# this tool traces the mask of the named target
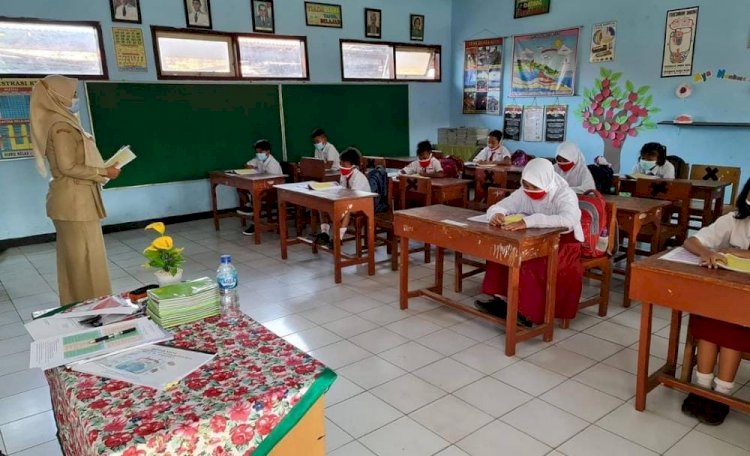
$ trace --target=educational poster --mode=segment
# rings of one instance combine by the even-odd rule
[[[27,158],[33,157],[30,129],[30,97],[33,86],[39,79],[0,79],[0,162],[4,160]]]
[[[502,97],[502,60],[503,38],[486,39],[465,41],[464,84],[464,91],[463,114],[490,114],[499,115]]]
[[[521,125],[523,113],[523,106],[519,105],[509,105],[504,108],[504,116],[503,133],[504,139],[515,141],[520,141],[521,137]]]
[[[305,2],[306,25],[310,26],[343,28],[342,11],[341,5],[321,3]]]
[[[592,39],[590,47],[590,63],[612,62],[615,57],[616,25],[615,21],[601,23],[595,24],[592,28]]]
[[[147,71],[146,53],[144,43],[142,28],[125,28],[113,27],[112,31],[115,48],[115,52],[116,62],[119,70],[124,71]]]
[[[545,141],[550,142],[564,142],[566,135],[567,111],[567,105],[549,105],[545,107]]]
[[[534,142],[540,142],[543,140],[544,118],[544,107],[533,105],[524,107],[522,118],[522,135],[523,141]]]
[[[549,13],[551,0],[515,0],[514,13],[514,19]]]
[[[661,77],[692,76],[695,37],[697,28],[699,6],[667,11]]]
[[[573,96],[575,87],[579,28],[573,28],[538,34],[514,36],[512,75],[510,97],[550,96]]]

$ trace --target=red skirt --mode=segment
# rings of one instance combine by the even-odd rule
[[[690,315],[689,326],[692,334],[694,338],[717,344],[719,346],[747,353],[750,352],[750,328],[697,315]]]
[[[581,245],[571,232],[561,236],[558,253],[558,266],[555,305],[555,318],[570,319],[575,318],[578,308],[582,287],[583,267],[580,260],[581,252]],[[519,294],[519,312],[534,323],[539,324],[544,322],[546,286],[547,257],[525,261],[521,266],[520,271]],[[489,295],[498,295],[507,297],[509,267],[487,261],[487,267],[482,286],[482,292]]]

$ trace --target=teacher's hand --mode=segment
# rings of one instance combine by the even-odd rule
[[[105,169],[106,173],[106,176],[111,180],[115,179],[119,176],[121,171],[116,166],[111,166]]]

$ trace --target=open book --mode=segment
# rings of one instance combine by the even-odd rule
[[[125,145],[120,148],[117,152],[104,163],[105,168],[109,167],[114,166],[118,169],[120,169],[135,159],[136,155],[131,150],[129,145]]]
[[[340,186],[338,182],[312,182],[308,185],[311,190],[326,190]]]
[[[739,257],[735,255],[728,253],[724,255],[726,259],[726,264],[718,263],[720,267],[726,269],[738,272],[746,273],[750,273],[750,259]]]
[[[524,214],[510,214],[505,216],[504,220],[506,224],[514,223],[523,220]],[[468,218],[467,220],[482,223],[489,223],[490,218],[487,213]]]

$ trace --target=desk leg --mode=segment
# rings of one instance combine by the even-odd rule
[[[262,197],[264,192],[260,191],[254,190],[252,194],[253,204],[254,207],[253,212],[253,221],[255,229],[254,240],[255,244],[257,245],[261,243],[261,234],[263,230],[261,227],[261,213],[263,205]]]
[[[469,193],[468,185],[463,187],[462,196],[462,208],[467,208],[468,206],[468,191]]]
[[[342,214],[334,211],[332,211],[331,215],[333,219],[331,222],[331,228],[332,232],[330,233],[333,243],[334,268],[335,282],[337,284],[342,282],[341,249],[341,236],[339,230],[341,226],[341,222]]]
[[[443,290],[444,266],[444,248],[438,246],[436,249],[435,279],[435,283],[434,292],[442,296]]]
[[[682,312],[674,309],[671,313],[671,318],[669,342],[667,356],[667,369],[669,374],[674,376],[676,370],[679,346],[679,339],[681,328],[681,322]]]
[[[553,340],[553,336],[555,321],[556,280],[557,278],[559,244],[550,254],[547,259],[547,276],[546,299],[545,313],[544,322],[546,326],[543,338],[544,342],[549,342]]]
[[[629,295],[629,291],[631,268],[631,264],[634,262],[637,244],[637,238],[642,224],[638,218],[634,217],[632,230],[629,234],[626,262],[625,280],[623,296],[623,307],[627,308],[630,307],[631,301]]]
[[[368,259],[368,275],[373,276],[375,273],[375,220],[374,211],[367,214],[367,237]]]
[[[287,259],[287,240],[288,236],[287,213],[286,209],[287,207],[286,200],[285,202],[282,198],[279,194],[278,203],[279,234],[280,238],[281,252],[282,259]]]
[[[506,343],[505,352],[506,356],[514,356],[517,336],[517,319],[519,295],[520,267],[508,267],[508,298],[507,302],[506,331]]]
[[[217,184],[212,182],[210,186],[211,197],[212,209],[214,223],[215,231],[219,231],[220,227],[219,224],[219,220],[217,206],[217,194],[216,190]]]
[[[636,401],[635,406],[637,411],[643,411],[646,407],[646,396],[648,392],[649,363],[652,323],[653,305],[650,303],[641,303],[641,317],[637,372],[636,385]]]
[[[400,253],[400,284],[399,288],[400,304],[400,309],[404,310],[408,308],[409,290],[408,279],[409,257],[409,239],[402,235],[400,238]]]

